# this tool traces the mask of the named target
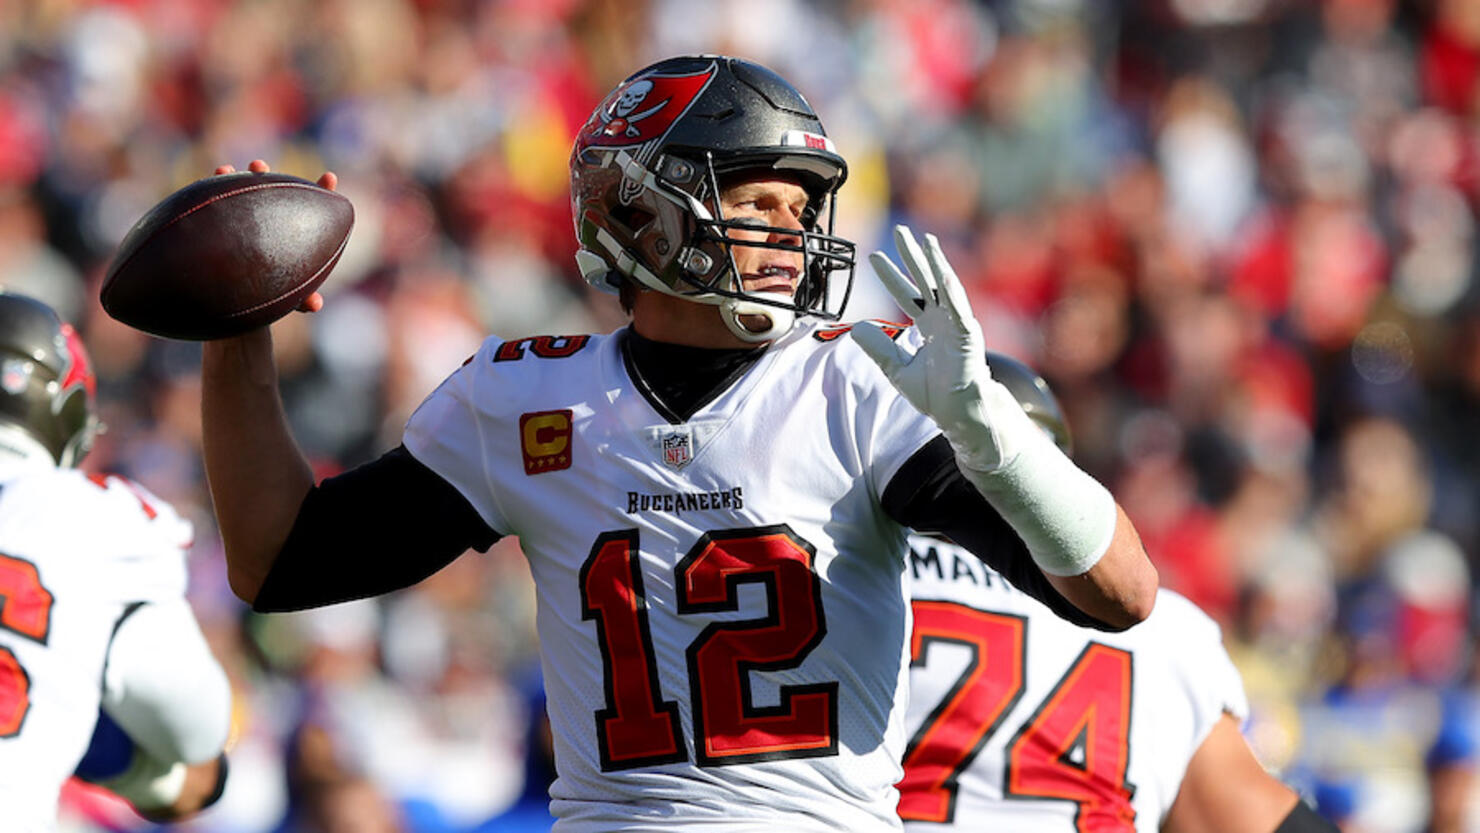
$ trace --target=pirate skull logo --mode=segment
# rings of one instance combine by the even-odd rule
[[[634,83],[622,92],[614,108],[616,115],[622,117],[628,117],[642,102],[653,88],[653,83],[649,80],[642,80]]]
[[[603,132],[610,137],[620,133],[628,137],[637,138],[642,134],[635,124],[661,110],[669,101],[666,99],[640,112],[635,112],[644,102],[655,85],[649,80],[641,80],[635,82],[622,91],[610,109],[610,113],[603,111],[601,116],[605,126]]]

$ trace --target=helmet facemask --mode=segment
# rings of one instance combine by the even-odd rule
[[[797,315],[813,315],[825,321],[839,321],[850,293],[855,259],[854,244],[833,234],[835,190],[824,180],[814,177],[798,177],[809,197],[798,228],[767,225],[751,217],[726,218],[721,200],[726,184],[746,175],[786,174],[785,168],[731,168],[723,179],[718,173],[711,156],[706,155],[704,197],[691,207],[693,227],[686,247],[679,252],[677,278],[689,298],[719,305],[727,327],[742,341],[766,342],[789,332]],[[794,294],[789,297],[771,291],[747,292],[734,250],[744,247],[800,254],[802,264]],[[834,272],[845,273],[841,291],[835,299],[829,292]],[[751,326],[758,320],[766,323],[760,329]]]
[[[616,234],[603,233],[601,218],[581,218],[582,246],[588,250],[601,245],[608,257],[588,261],[606,280],[610,259],[616,259],[617,271],[646,288],[691,301],[719,306],[727,328],[741,340],[758,343],[772,340],[789,331],[797,315],[811,315],[826,321],[839,321],[851,293],[856,245],[834,234],[836,183],[786,164],[784,159],[766,159],[764,164],[726,164],[723,177],[711,154],[705,154],[702,164],[677,155],[665,155],[650,169],[618,151],[609,164],[621,166],[629,210],[615,217],[643,257],[624,256]],[[722,184],[738,174],[755,175],[774,171],[779,176],[795,175],[810,197],[799,228],[768,226],[749,218],[726,218],[721,205]],[[743,247],[786,251],[802,255],[802,267],[795,294],[789,298],[773,292],[746,292],[733,250]],[[740,316],[758,316],[771,322],[759,331],[743,324]],[[731,231],[791,239],[743,239],[731,236]],[[842,272],[841,290],[831,293],[837,272]],[[643,262],[663,264],[655,271]]]

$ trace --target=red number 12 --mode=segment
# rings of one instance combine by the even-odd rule
[[[783,525],[714,532],[703,535],[674,569],[678,614],[685,615],[738,610],[738,586],[750,582],[764,586],[769,604],[765,616],[739,621],[713,622],[693,640],[686,652],[698,765],[707,766],[836,754],[838,733],[837,681],[780,687],[779,705],[759,708],[751,703],[748,672],[796,668],[827,634],[813,548]],[[676,701],[663,700],[647,614],[636,529],[599,535],[580,576],[584,619],[595,619],[603,661],[606,707],[594,713],[602,768],[611,771],[687,760],[687,754]]]

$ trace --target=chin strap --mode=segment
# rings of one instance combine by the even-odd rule
[[[617,273],[626,276],[644,288],[691,302],[716,306],[727,329],[743,342],[759,344],[774,340],[788,333],[795,324],[796,314],[794,310],[764,304],[741,298],[708,293],[700,294],[688,294],[675,291],[650,271],[631,253],[623,249],[615,238],[603,229],[597,229],[595,239],[615,260]],[[610,289],[605,277],[612,271],[602,256],[583,250],[577,254],[585,276],[592,285]],[[748,328],[742,321],[742,317],[761,318],[768,324],[759,331]],[[739,283],[738,277],[731,277],[733,283]]]
[[[796,315],[793,310],[775,307],[734,298],[726,298],[719,306],[722,319],[729,330],[738,338],[749,343],[763,343],[777,339],[789,332],[795,324]],[[759,317],[768,322],[766,327],[759,331],[747,328],[741,317]]]

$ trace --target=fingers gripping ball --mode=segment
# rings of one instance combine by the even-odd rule
[[[309,181],[284,174],[244,172],[205,177],[175,192],[146,213],[125,236],[108,269],[101,290],[101,304],[112,318],[154,335],[185,340],[208,340],[232,336],[267,325],[292,311],[323,283],[343,253],[353,226],[354,212],[348,198]]]

